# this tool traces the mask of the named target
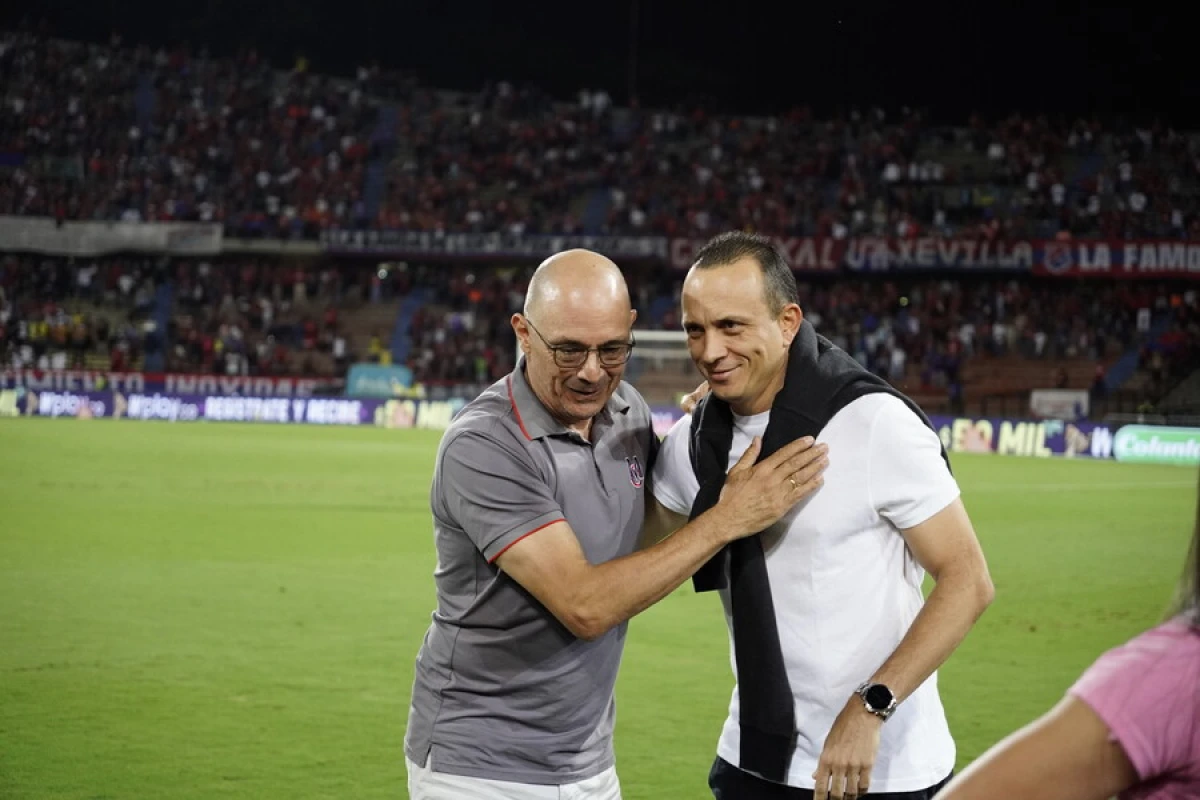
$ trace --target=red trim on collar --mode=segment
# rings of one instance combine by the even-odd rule
[[[512,376],[510,375],[507,380],[507,388],[511,406],[520,428],[526,439],[532,441],[532,438],[524,425],[523,420],[515,402],[512,385]]]

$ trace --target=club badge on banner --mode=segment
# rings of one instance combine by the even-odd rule
[[[775,241],[797,272],[896,272],[910,270],[943,270],[951,272],[994,271],[999,270],[1048,276],[1140,279],[1169,278],[1200,278],[1200,243],[1175,240],[1149,240],[1133,242],[1096,240],[1062,241],[1033,239],[984,240],[919,237],[908,239],[881,237],[856,237],[841,239],[811,237],[776,237]],[[669,247],[671,265],[678,269],[689,269],[705,240],[691,239],[671,239]]]

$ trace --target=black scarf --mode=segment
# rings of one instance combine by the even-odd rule
[[[785,782],[796,737],[793,694],[789,685],[775,621],[774,607],[760,535],[754,535],[729,544],[694,574],[692,583],[698,592],[730,588],[740,704],[740,768],[773,781]],[[884,380],[866,370],[849,355],[818,334],[810,323],[805,320],[790,347],[783,386],[774,400],[759,457],[760,461],[799,437],[816,436],[837,412],[857,398],[880,391],[901,398],[926,425],[933,427],[920,408]],[[690,513],[691,520],[716,504],[724,485],[733,435],[733,416],[728,404],[709,394],[694,408],[690,433],[690,456],[700,487]]]

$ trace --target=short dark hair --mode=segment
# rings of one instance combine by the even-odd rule
[[[786,305],[798,302],[797,283],[782,251],[769,236],[741,231],[732,231],[718,235],[710,240],[698,251],[693,266],[700,269],[730,265],[747,257],[752,258],[759,264],[763,277],[765,297],[768,308],[773,315],[779,315]]]

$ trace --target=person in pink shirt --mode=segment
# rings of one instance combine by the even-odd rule
[[[1117,795],[1121,800],[1177,800],[1200,798],[1200,507],[1198,503],[1196,524],[1175,613],[1164,623],[1101,655],[1070,689],[1060,703],[1037,720],[1001,741],[969,766],[938,795],[938,800],[994,800],[1013,798],[1025,800],[1103,800]]]

